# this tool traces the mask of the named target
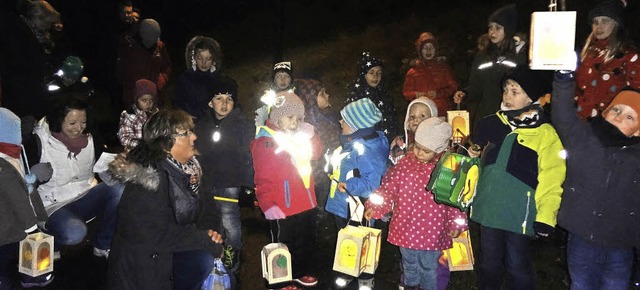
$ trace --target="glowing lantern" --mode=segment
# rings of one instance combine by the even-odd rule
[[[365,269],[367,265],[367,260],[370,248],[370,239],[371,233],[367,230],[348,225],[339,231],[338,235],[334,260],[333,270],[353,276],[358,277]]]
[[[19,272],[33,277],[48,273],[53,271],[53,236],[39,232],[40,233],[29,234],[25,239],[20,242],[19,249],[19,261],[18,268]]]
[[[426,189],[431,191],[434,195],[434,200],[438,203],[444,204],[455,207],[463,211],[472,203],[476,193],[477,183],[481,173],[480,158],[473,158],[450,152],[446,152],[438,162],[432,174]]]
[[[447,111],[447,118],[448,122],[452,127],[453,131],[452,138],[453,143],[463,143],[465,138],[470,134],[469,116],[469,112],[465,110],[456,110],[452,111]]]
[[[576,11],[550,11],[548,12],[536,12],[532,13],[530,32],[531,37],[529,53],[530,65],[530,69],[547,70],[575,70],[577,63],[577,57],[574,50],[576,26]]]
[[[261,252],[262,270],[263,278],[267,279],[269,284],[273,284],[290,281],[292,280],[291,255],[286,245],[282,243],[270,243],[263,247]]]
[[[458,237],[453,239],[453,247],[444,251],[444,255],[445,255],[448,261],[450,271],[460,271],[473,270],[474,259],[469,233],[469,231],[462,232]]]
[[[360,226],[358,228],[370,232],[369,242],[369,246],[370,245],[367,257],[366,264],[364,271],[365,273],[374,274],[379,262],[382,241],[381,232],[382,230],[368,227]]]

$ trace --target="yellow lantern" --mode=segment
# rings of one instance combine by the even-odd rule
[[[540,70],[575,70],[577,63],[577,57],[574,50],[576,25],[576,11],[542,11],[532,13],[530,32],[531,38],[529,52],[530,68]]]
[[[292,274],[291,255],[286,245],[282,243],[270,243],[263,247],[261,252],[262,270],[263,278],[267,279],[268,283],[272,284],[290,281],[292,280]]]
[[[370,239],[371,233],[367,230],[348,225],[339,231],[338,235],[334,260],[333,270],[353,276],[358,277],[365,269],[367,265],[367,260],[370,249]]]
[[[25,239],[20,242],[19,249],[19,261],[18,268],[19,272],[33,277],[48,273],[53,271],[53,264],[54,240],[53,236],[41,232],[28,235]]]
[[[453,239],[453,247],[444,251],[444,254],[448,261],[450,271],[460,271],[473,270],[474,259],[471,242],[470,240],[469,231],[462,232],[458,237]]]
[[[381,230],[379,229],[361,226],[357,227],[370,233],[369,241],[370,249],[368,252],[366,264],[364,271],[365,273],[374,274],[379,262],[382,240]]]
[[[469,112],[465,110],[454,110],[452,111],[447,111],[447,117],[448,123],[452,126],[453,132],[452,136],[452,140],[454,144],[464,142],[466,137],[470,135],[471,132],[470,127],[469,116]]]

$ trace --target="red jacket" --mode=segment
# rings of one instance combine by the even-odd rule
[[[439,116],[446,116],[446,112],[452,109],[451,104],[453,95],[458,89],[458,85],[453,76],[450,66],[441,61],[435,60],[426,61],[420,59],[406,74],[402,93],[405,99],[410,102],[416,98],[416,93],[434,91],[436,92],[436,96],[432,99],[436,104]]]
[[[310,181],[308,189],[305,186],[303,180],[300,176],[296,167],[293,165],[291,155],[285,151],[275,152],[279,147],[269,130],[260,127],[256,137],[250,145],[255,173],[254,178],[256,189],[256,196],[263,212],[276,205],[284,212],[287,217],[293,215],[312,209],[317,205],[313,178],[310,174]],[[318,160],[322,153],[322,145],[317,133],[309,139],[312,150],[311,160]],[[274,131],[279,131],[278,128],[267,121],[268,128]]]
[[[397,165],[391,168],[384,177],[381,186],[370,196],[365,205],[367,209],[373,209],[373,218],[381,218],[384,214],[393,210],[393,215],[389,227],[388,242],[401,247],[417,250],[429,250],[434,251],[447,249],[452,247],[452,239],[448,234],[451,229],[467,230],[467,218],[465,213],[453,207],[436,203],[432,193],[425,189],[437,162],[435,157],[429,164],[418,161],[413,153],[408,153]],[[382,197],[384,202],[378,205],[372,203],[376,194]],[[458,220],[465,223],[459,224],[453,221]]]
[[[577,114],[584,119],[593,115],[595,108],[597,114],[601,113],[609,104],[614,97],[626,86],[630,86],[635,89],[640,89],[640,61],[638,53],[634,47],[628,46],[623,48],[621,52],[614,56],[609,61],[605,62],[605,53],[608,40],[594,40],[589,49],[588,54],[577,69],[576,74],[576,79],[577,85],[576,89],[577,103],[581,109]]]
[[[171,63],[169,55],[163,42],[158,40],[156,47],[153,51],[150,51],[139,44],[129,37],[121,40],[119,45],[118,58],[116,65],[116,74],[123,87],[122,99],[125,105],[132,104],[135,90],[135,82],[140,79],[148,79],[156,84],[158,91],[161,91],[166,85],[171,73]]]

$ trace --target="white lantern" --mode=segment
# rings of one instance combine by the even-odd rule
[[[474,260],[473,252],[471,243],[470,238],[469,231],[462,232],[458,237],[453,239],[453,247],[444,251],[444,254],[448,261],[449,269],[451,271],[460,271],[473,270]]]
[[[371,235],[369,231],[353,226],[348,225],[339,231],[338,235],[334,260],[333,270],[353,276],[358,277],[366,268],[368,254],[370,250],[370,237]]]
[[[267,279],[269,284],[273,284],[290,281],[292,280],[292,274],[291,255],[286,245],[282,243],[270,243],[263,247],[261,252],[262,268],[262,272],[263,278]]]
[[[370,232],[369,242],[370,244],[370,249],[368,253],[366,264],[364,271],[365,273],[374,274],[379,262],[379,260],[381,249],[382,239],[381,230],[379,229],[368,227],[361,226],[357,228]]]
[[[44,233],[40,232],[28,235],[25,239],[20,242],[19,249],[19,261],[18,268],[19,272],[34,277],[54,271],[53,270],[54,237]]]
[[[575,43],[576,21],[576,11],[549,11],[547,12],[536,12],[532,13],[530,32],[531,37],[529,53],[530,68],[536,70],[575,70],[577,63],[577,57],[574,50]]]

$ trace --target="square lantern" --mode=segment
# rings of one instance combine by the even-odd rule
[[[550,11],[548,12],[536,12],[532,13],[530,32],[531,38],[529,52],[530,68],[536,70],[575,70],[577,63],[577,57],[574,50],[576,26],[576,11]]]
[[[54,271],[53,270],[54,237],[44,233],[41,232],[28,235],[25,239],[20,242],[19,247],[19,261],[18,268],[19,272],[34,277]]]
[[[286,245],[282,243],[270,243],[263,247],[261,252],[262,270],[263,278],[267,279],[269,284],[273,284],[290,281],[292,280],[292,274],[291,255]]]
[[[453,247],[444,251],[444,254],[447,258],[450,271],[460,271],[473,270],[474,258],[470,238],[468,230],[462,233],[458,237],[453,239]]]
[[[378,266],[381,249],[382,239],[381,230],[379,229],[368,227],[361,226],[357,228],[370,232],[369,240],[370,250],[369,249],[366,262],[366,266],[364,270],[365,273],[374,274]]]
[[[469,112],[465,110],[454,110],[452,111],[447,111],[447,122],[451,125],[453,130],[452,135],[452,140],[454,144],[461,143],[465,142],[467,137],[471,133],[469,117]]]
[[[334,260],[333,270],[353,276],[358,277],[366,268],[368,254],[370,249],[370,231],[348,225],[339,231],[338,235]]]

